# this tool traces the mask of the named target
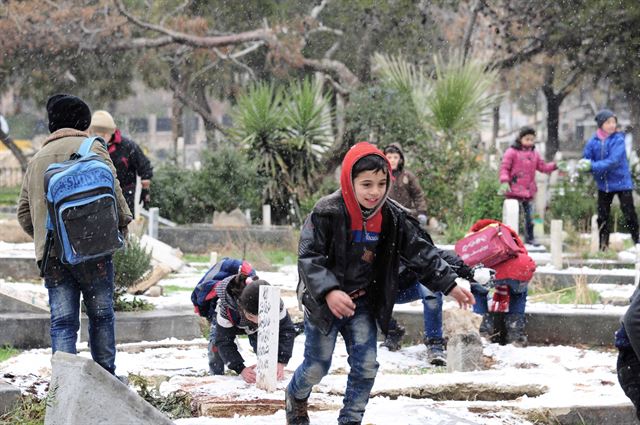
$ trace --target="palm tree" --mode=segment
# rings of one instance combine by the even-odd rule
[[[460,52],[452,52],[447,63],[440,54],[434,57],[435,68],[433,78],[429,78],[423,68],[409,63],[403,58],[376,54],[373,60],[375,71],[383,83],[410,97],[416,114],[416,118],[428,133],[433,133],[437,139],[449,142],[468,138],[470,134],[479,129],[482,119],[500,99],[500,94],[490,93],[497,80],[499,74],[494,70],[488,70],[481,62],[474,60],[465,60]]]
[[[234,113],[234,127],[231,133],[232,137],[248,149],[249,157],[258,161],[258,171],[268,180],[263,192],[263,200],[274,208],[274,222],[285,222],[292,207],[298,222],[303,221],[299,209],[299,198],[313,191],[316,184],[316,171],[322,166],[322,157],[333,141],[329,97],[323,94],[320,84],[307,80],[293,84],[285,91],[275,88],[272,84],[258,83],[252,86],[238,98],[238,103]]]

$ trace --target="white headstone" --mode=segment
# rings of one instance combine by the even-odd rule
[[[562,220],[552,220],[550,233],[551,239],[551,257],[553,266],[558,269],[562,269],[563,265],[562,252],[562,241],[563,237],[562,232],[563,224]]]
[[[159,216],[159,207],[153,207],[149,209],[148,235],[156,240],[158,236]]]
[[[593,215],[591,219],[591,232],[590,249],[590,253],[594,254],[599,251],[599,229],[597,219],[598,215]]]
[[[279,329],[280,295],[280,289],[270,286],[264,285],[260,287],[259,316],[257,353],[256,380],[256,387],[272,393],[276,388],[277,382],[277,357],[278,351]]]
[[[210,251],[210,259],[209,263],[211,267],[212,266],[216,264],[217,262],[218,257],[218,253],[216,251],[212,251],[211,253]]]
[[[517,234],[519,231],[519,204],[517,200],[513,199],[505,199],[503,206],[503,218],[502,222],[513,229]]]
[[[271,207],[268,203],[262,206],[262,208],[263,226],[266,227],[270,227],[271,225]]]

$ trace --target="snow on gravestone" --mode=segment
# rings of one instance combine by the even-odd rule
[[[261,389],[271,392],[276,389],[277,379],[277,360],[279,333],[280,299],[280,289],[271,286],[263,285],[259,288],[260,299],[258,317],[259,315],[256,378],[256,386]]]

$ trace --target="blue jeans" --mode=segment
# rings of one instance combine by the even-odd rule
[[[52,346],[52,353],[59,351],[76,354],[77,333],[80,325],[79,319],[80,295],[82,293],[87,316],[89,317],[89,345],[93,360],[110,373],[115,374],[115,317],[113,305],[114,287],[114,273],[111,255],[104,258],[83,263],[73,266],[64,265],[57,259],[51,257],[44,275],[45,286],[48,290],[51,318],[51,327],[50,331]]]
[[[510,299],[509,304],[509,314],[524,314],[525,310],[528,290],[528,281],[520,281],[513,279],[503,279],[494,281],[496,285],[505,285],[509,286]],[[475,283],[471,285],[471,291],[473,294],[476,302],[473,306],[473,311],[478,314],[482,315],[488,312],[488,302],[489,290],[481,285]]]
[[[288,393],[298,400],[304,400],[308,398],[314,385],[318,384],[329,371],[338,333],[342,335],[346,346],[350,368],[343,401],[344,405],[339,414],[338,423],[361,422],[377,372],[379,365],[376,359],[377,355],[377,327],[366,296],[355,299],[356,309],[352,317],[340,319],[334,318],[330,331],[325,335],[305,317],[305,342],[304,361],[296,370],[288,386]]]
[[[525,241],[528,243],[534,240],[534,225],[532,217],[533,205],[533,201],[521,200],[520,202],[524,215]]]
[[[422,299],[423,307],[424,335],[424,339],[438,338],[442,338],[442,318],[443,296],[441,292],[434,293],[419,282],[417,282],[411,286],[398,292],[396,300],[396,304],[403,304]]]

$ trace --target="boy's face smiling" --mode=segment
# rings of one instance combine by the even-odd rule
[[[375,208],[385,195],[387,184],[387,174],[380,170],[375,171],[370,170],[361,172],[354,178],[353,182],[355,197],[361,206],[367,209]]]

